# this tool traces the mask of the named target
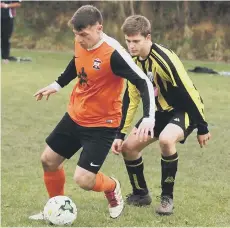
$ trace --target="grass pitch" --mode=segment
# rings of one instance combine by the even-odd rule
[[[110,219],[107,210],[107,203],[102,193],[86,192],[75,185],[72,177],[79,156],[79,152],[71,160],[66,162],[65,167],[67,180],[66,185],[66,195],[70,196],[78,207],[78,217],[73,226],[78,227],[115,227],[134,226],[138,227],[151,226],[163,227],[178,226],[230,226],[230,153],[229,149],[230,131],[230,90],[230,77],[202,74],[190,74],[194,83],[200,92],[205,102],[205,112],[212,136],[207,148],[200,149],[194,133],[189,137],[185,145],[178,145],[179,161],[179,167],[175,185],[174,214],[168,217],[161,217],[155,214],[154,210],[158,201],[156,196],[160,195],[160,155],[159,148],[157,143],[146,148],[144,152],[145,168],[145,175],[153,200],[152,205],[146,208],[138,208],[126,205],[122,216],[115,220]],[[48,199],[42,179],[43,174],[40,162],[40,155],[45,146],[44,139],[51,132],[66,110],[69,97],[74,84],[73,82],[57,94],[50,97],[49,101],[36,102],[32,95],[39,89],[54,81],[65,68],[72,57],[72,53],[33,52],[18,50],[13,50],[15,56],[30,56],[34,60],[30,63],[11,63],[7,65],[2,65],[2,117],[1,184],[2,202],[1,206],[2,226],[7,227],[33,227],[50,226],[44,222],[28,221],[28,216],[41,210]],[[108,175],[113,175],[121,181],[123,196],[131,192],[131,188],[121,156],[116,156],[110,153],[102,168],[103,172]],[[223,63],[192,61],[184,61],[186,69],[196,66],[206,66],[218,71],[230,71],[230,66]],[[141,106],[136,119],[141,117]]]

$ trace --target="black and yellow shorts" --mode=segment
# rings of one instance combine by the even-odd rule
[[[154,137],[158,138],[160,134],[166,126],[167,124],[171,123],[181,127],[184,132],[184,140],[180,141],[180,143],[184,143],[186,140],[186,139],[192,132],[196,127],[196,125],[192,123],[192,122],[189,118],[188,114],[185,112],[181,111],[177,111],[173,110],[174,111],[166,112],[167,111],[163,112],[156,111],[155,116],[155,122],[154,133]],[[138,128],[142,120],[141,118],[135,126]]]
[[[97,127],[84,127],[79,125],[71,119],[68,113],[66,113],[56,127],[46,139],[46,142],[51,149],[57,153],[65,158],[69,159],[81,148],[83,149],[79,158],[78,165],[83,168],[94,173],[97,173],[101,167],[110,149],[116,134],[117,128]]]

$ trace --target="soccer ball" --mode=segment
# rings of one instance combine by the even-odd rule
[[[44,208],[44,216],[45,220],[55,225],[60,225],[58,226],[66,225],[70,225],[73,223],[77,216],[77,209],[75,204],[69,197],[65,196],[56,196],[49,199]]]

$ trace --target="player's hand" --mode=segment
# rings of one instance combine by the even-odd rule
[[[121,139],[115,139],[113,143],[111,148],[113,153],[116,155],[118,155],[122,152],[122,148],[123,140]]]
[[[37,102],[38,101],[42,99],[44,95],[45,97],[46,95],[46,100],[48,100],[50,95],[57,92],[61,89],[61,87],[56,81],[54,82],[48,86],[37,91],[33,96],[36,97]]]
[[[43,88],[37,91],[33,96],[36,97],[37,102],[38,101],[42,99],[44,95],[45,97],[46,95],[46,100],[48,100],[50,95],[57,92],[58,91],[53,88],[50,88],[49,86],[44,88]]]
[[[204,135],[197,135],[197,139],[199,144],[202,149],[204,145],[205,146],[206,145],[208,140],[211,139],[211,135],[208,131],[208,133]]]
[[[155,119],[151,118],[143,118],[143,119],[136,132],[137,141],[138,139],[140,142],[149,140],[148,139],[149,133],[149,131],[152,139],[154,137],[154,133],[153,131],[155,124]]]

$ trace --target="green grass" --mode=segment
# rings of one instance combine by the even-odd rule
[[[158,202],[156,198],[160,193],[160,155],[157,143],[146,148],[144,153],[145,165],[145,174],[153,199],[152,205],[146,208],[138,208],[126,205],[123,215],[115,220],[110,219],[107,210],[107,203],[102,193],[86,192],[78,188],[74,183],[72,178],[79,155],[78,153],[69,161],[65,165],[67,179],[66,188],[66,194],[72,198],[78,207],[78,217],[73,226],[80,227],[112,227],[127,226],[131,227],[156,226],[216,226],[221,227],[230,225],[230,159],[229,155],[230,123],[229,115],[230,111],[230,94],[229,89],[230,77],[215,76],[204,74],[190,74],[196,86],[200,92],[205,102],[206,117],[210,125],[212,138],[207,148],[200,149],[194,132],[189,138],[185,145],[178,145],[178,152],[180,157],[178,173],[175,186],[175,214],[169,217],[159,217],[153,211]],[[2,65],[2,135],[1,166],[2,170],[1,181],[2,205],[1,203],[2,226],[39,227],[48,225],[42,222],[32,222],[28,220],[28,216],[41,210],[46,202],[47,197],[42,178],[43,174],[40,162],[40,155],[45,146],[44,139],[53,129],[65,111],[73,83],[54,96],[50,97],[49,101],[36,102],[32,95],[40,88],[52,82],[63,70],[71,58],[73,53],[58,53],[14,50],[13,54],[17,56],[29,56],[33,58],[32,63],[11,63],[7,65]],[[110,153],[101,170],[108,175],[113,175],[121,180],[123,195],[130,193],[131,189],[121,156],[116,156]],[[230,65],[219,63],[192,61],[184,61],[187,69],[198,65],[212,68],[218,71],[230,71]],[[137,118],[141,115],[141,107]]]

